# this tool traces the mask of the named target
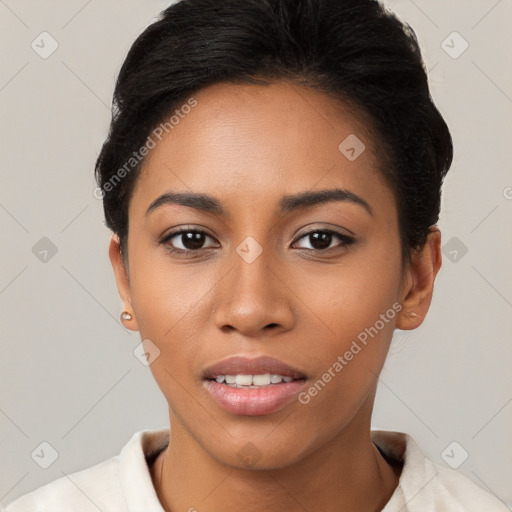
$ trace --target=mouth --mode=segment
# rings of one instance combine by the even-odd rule
[[[268,357],[259,357],[255,359],[250,359],[243,357],[231,357],[206,369],[202,376],[205,387],[215,402],[225,410],[234,414],[252,416],[269,414],[281,409],[295,398],[304,387],[308,377],[301,371],[276,359]]]
[[[266,356],[262,356],[255,358],[249,358],[241,356],[235,356],[223,360],[205,369],[202,375],[203,379],[213,380],[223,377],[227,383],[236,383],[230,379],[226,381],[226,377],[250,376],[257,377],[257,381],[263,376],[272,375],[282,377],[280,378],[288,383],[290,378],[293,380],[306,379],[307,375],[297,368],[272,357]],[[241,379],[239,384],[246,385],[247,379]],[[266,385],[273,383],[272,379]],[[275,383],[279,383],[275,377]]]
[[[255,375],[248,374],[226,375],[219,375],[214,379],[208,379],[216,382],[220,384],[225,384],[228,386],[236,388],[246,388],[253,389],[277,385],[283,383],[288,383],[297,380],[304,380],[301,378],[295,378],[288,376],[277,374],[266,373]]]

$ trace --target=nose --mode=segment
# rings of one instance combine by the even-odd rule
[[[218,293],[216,299],[217,305],[214,312],[214,320],[217,327],[226,332],[235,330],[245,337],[258,338],[269,336],[292,329],[295,320],[292,305],[293,293],[286,283],[286,275],[277,263],[269,261],[264,251],[254,262],[249,263],[235,254],[229,271],[218,285]]]

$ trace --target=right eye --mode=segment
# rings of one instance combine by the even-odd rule
[[[180,228],[180,229],[172,232],[164,236],[159,242],[159,244],[163,245],[172,253],[185,253],[198,252],[212,247],[203,247],[206,239],[214,239],[204,231],[187,228]]]

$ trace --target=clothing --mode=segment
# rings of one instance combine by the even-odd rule
[[[109,512],[164,512],[152,483],[149,466],[161,451],[167,447],[169,440],[169,428],[136,432],[122,449],[119,454],[91,467],[60,478],[14,500],[4,508],[5,512]],[[398,486],[382,512],[508,512],[508,508],[497,499],[461,474],[455,471],[433,463],[427,459],[409,434],[376,430],[371,432],[374,443],[389,461],[398,461],[403,464]]]

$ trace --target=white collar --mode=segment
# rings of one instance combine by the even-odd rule
[[[371,438],[389,461],[397,461],[403,465],[398,486],[381,512],[406,511],[411,504],[416,511],[445,510],[465,510],[507,511],[506,506],[458,472],[435,464],[426,458],[412,437],[406,433],[376,430],[371,430]],[[164,512],[152,482],[148,461],[154,459],[169,443],[169,427],[164,427],[154,430],[143,430],[135,433],[119,454],[119,473],[122,491],[125,497],[129,512]]]
[[[169,440],[169,426],[153,430],[143,430],[135,433],[121,451],[119,471],[122,490],[127,502],[129,512],[139,512],[143,509],[147,512],[164,512],[153,485],[147,461],[155,456],[168,446]],[[409,435],[397,432],[379,431],[371,431],[372,439],[389,459],[394,459],[403,462],[405,457],[405,462],[400,479],[400,483],[391,498],[382,512],[387,512],[395,509],[397,504],[412,498],[419,491],[417,474],[411,482],[407,481],[409,472],[407,466],[413,465],[417,467],[424,458],[416,443]],[[404,486],[406,490],[406,496],[402,494]]]

